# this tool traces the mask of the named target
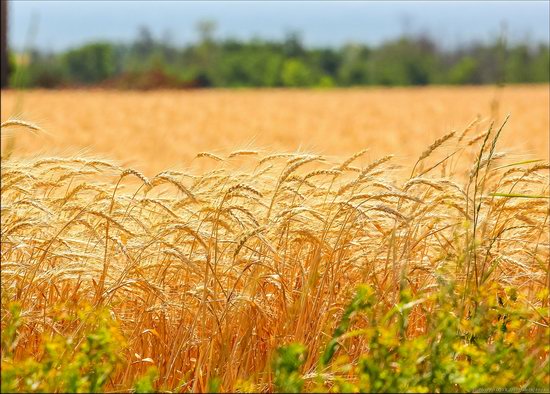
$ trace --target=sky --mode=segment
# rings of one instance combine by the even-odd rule
[[[412,34],[429,33],[441,46],[450,48],[475,41],[489,40],[498,35],[504,24],[510,41],[528,39],[535,42],[550,42],[549,1],[201,1],[46,1],[25,1],[9,0],[9,42],[17,51],[31,46],[48,51],[58,51],[96,40],[109,40],[119,42],[128,42],[134,39],[140,26],[147,26],[156,38],[169,38],[174,45],[184,45],[197,40],[196,23],[205,19],[216,21],[215,38],[246,38],[281,39],[290,31],[300,32],[304,43],[309,46],[337,46],[350,42],[359,42],[375,45],[406,33]]]

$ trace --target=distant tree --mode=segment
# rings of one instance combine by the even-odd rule
[[[530,49],[527,45],[519,45],[509,50],[506,56],[506,62],[504,66],[504,81],[511,83],[520,83],[533,82],[535,76],[532,71],[527,65],[531,63],[533,56]]]
[[[384,85],[425,85],[433,82],[438,71],[437,66],[438,59],[436,47],[429,39],[425,38],[414,40],[402,38],[401,39],[387,43],[378,48],[373,57],[371,67],[373,83]]]
[[[340,55],[340,66],[337,73],[338,81],[341,85],[346,86],[362,85],[370,83],[369,66],[369,57],[370,53],[367,48],[357,44],[348,44],[342,48]]]
[[[76,49],[71,50],[65,53],[63,60],[69,77],[72,81],[87,84],[91,84],[100,82],[114,75],[115,67],[113,47],[107,43],[92,43]]]
[[[302,42],[301,33],[294,31],[292,31],[287,33],[283,43],[283,54],[287,57],[299,57],[303,55],[305,51]]]
[[[212,68],[215,67],[215,61],[217,49],[214,40],[214,33],[216,29],[216,22],[209,20],[202,20],[197,23],[196,27],[199,37],[199,42],[193,49],[192,53],[193,67],[197,69],[195,79],[200,86],[211,86],[212,82],[214,78]]]
[[[316,86],[322,88],[331,88],[335,86],[336,86],[335,83],[334,79],[330,76],[326,75],[323,76],[322,76]]]
[[[248,40],[215,40],[216,23],[206,20],[196,24],[198,41],[180,48],[172,44],[168,36],[164,39],[156,39],[147,27],[141,27],[135,40],[128,44],[91,43],[60,53],[33,52],[28,56],[18,56],[18,80],[22,86],[54,87],[75,84],[96,84],[107,80],[111,86],[136,87],[141,88],[193,86],[198,87],[270,87],[274,86],[309,87],[384,85],[468,84],[546,82],[550,79],[550,58],[548,44],[534,45],[530,42],[507,44],[504,33],[487,43],[475,43],[450,50],[442,50],[428,37],[410,35],[372,47],[357,43],[348,44],[339,48],[309,48],[303,44],[299,33],[290,31],[282,41],[272,41],[255,38]]]
[[[454,84],[476,84],[480,82],[476,78],[476,74],[478,67],[478,63],[473,57],[469,56],[465,56],[449,70],[447,79],[449,83]]]
[[[291,87],[304,87],[312,84],[313,80],[310,69],[301,61],[297,59],[289,59],[283,64],[282,75],[282,81],[284,86]]]
[[[199,21],[196,25],[196,29],[199,35],[199,44],[208,44],[213,42],[213,36],[216,29],[217,25],[215,21],[206,19]]]
[[[281,84],[280,76],[284,58],[280,53],[271,50],[268,46],[262,45],[258,48],[251,46],[235,47],[231,46],[229,50],[225,45],[222,45],[221,52],[217,60],[210,69],[214,84],[218,86],[277,86]]]
[[[308,59],[317,65],[323,73],[330,75],[336,75],[338,69],[342,62],[339,52],[333,49],[327,48],[325,49],[313,49],[309,51]]]
[[[533,57],[530,66],[532,78],[534,82],[544,82],[548,83],[550,80],[550,53],[549,49],[547,45],[540,44],[536,49],[535,55]]]
[[[151,32],[149,28],[145,26],[140,26],[138,32],[138,36],[136,40],[133,45],[133,52],[143,61],[148,57],[154,52],[156,43]]]

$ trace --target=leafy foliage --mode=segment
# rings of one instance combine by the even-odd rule
[[[70,50],[63,55],[62,61],[66,68],[68,77],[72,81],[76,81],[86,83],[97,83],[110,77],[114,74],[115,69],[114,58],[114,50],[111,44],[105,43],[88,44],[76,49]]]
[[[279,392],[292,393],[301,393],[304,382],[299,373],[299,370],[304,361],[306,354],[306,348],[302,344],[296,343],[291,344],[277,349],[277,353],[273,365],[275,386]]]
[[[116,324],[110,317],[107,311],[95,311],[88,307],[81,309],[78,319],[60,313],[59,325],[81,324],[81,335],[75,334],[66,337],[61,334],[42,339],[42,356],[38,358],[30,357],[21,359],[12,353],[13,345],[18,342],[18,331],[24,327],[24,320],[20,313],[21,307],[15,303],[10,305],[6,326],[2,331],[2,392],[100,392],[104,390],[109,378],[115,371],[122,361],[119,354],[124,342],[123,338]]]
[[[29,62],[17,62],[18,73],[25,76],[11,81],[12,86],[32,87],[37,86],[50,88],[65,85],[87,85],[100,83],[122,88],[187,87],[288,87],[384,85],[468,84],[549,82],[549,51],[547,45],[522,42],[505,46],[504,41],[499,39],[487,44],[476,43],[449,51],[439,48],[431,38],[425,36],[400,38],[388,41],[376,47],[351,42],[337,49],[305,47],[299,34],[293,32],[280,42],[253,39],[249,41],[216,40],[213,35],[215,24],[203,23],[198,25],[200,40],[183,48],[176,47],[168,41],[155,38],[147,28],[141,27],[133,43],[119,44],[104,42],[89,43],[58,54],[47,54],[34,51]]]
[[[413,297],[409,289],[402,289],[399,302],[387,312],[380,314],[382,301],[369,286],[360,286],[355,296],[344,313],[340,322],[327,346],[319,364],[314,379],[306,387],[315,392],[468,392],[479,390],[525,389],[542,390],[549,385],[548,362],[548,352],[550,348],[546,340],[550,334],[548,327],[537,327],[530,323],[533,316],[545,311],[530,311],[520,305],[515,287],[506,289],[494,284],[480,289],[475,295],[465,295],[464,302],[457,296],[461,290],[452,284],[441,281],[439,291],[423,298]],[[305,349],[297,344],[279,349],[279,360],[284,354],[286,367],[295,375],[286,381],[301,382],[295,371],[300,367],[300,358]],[[332,361],[342,346],[348,349],[353,348],[353,339],[360,336],[368,339],[368,347],[355,363],[344,354]],[[409,319],[413,313],[425,313],[428,320],[427,329],[419,335],[410,334]],[[369,323],[366,328],[351,330],[354,321],[365,320]],[[276,377],[280,374],[280,362],[275,362],[274,367]],[[275,385],[282,392],[286,392],[290,387]],[[526,336],[532,337],[531,341],[525,341]]]

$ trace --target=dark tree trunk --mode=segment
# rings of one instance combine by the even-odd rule
[[[8,13],[8,0],[0,0],[1,6],[1,40],[0,44],[1,48],[0,80],[0,87],[5,89],[8,85],[8,75],[9,71],[8,52],[7,31]]]

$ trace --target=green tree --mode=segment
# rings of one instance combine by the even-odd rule
[[[211,69],[212,76],[214,84],[218,86],[232,86],[236,87],[245,86],[276,86],[280,85],[280,77],[284,59],[281,54],[271,51],[267,48],[239,48],[241,49],[225,52]]]
[[[533,56],[531,65],[532,80],[535,82],[543,82],[548,83],[550,80],[550,52],[548,46],[540,44],[537,49],[536,54]]]
[[[507,59],[504,70],[504,75],[505,82],[519,83],[532,82],[534,76],[531,71],[529,66],[532,57],[529,48],[525,45],[519,45],[507,52]]]
[[[92,43],[76,49],[66,52],[63,58],[63,62],[68,72],[68,76],[72,81],[87,84],[91,84],[100,82],[114,75],[115,67],[113,46],[108,43]]]
[[[292,31],[287,34],[283,43],[282,48],[283,54],[288,57],[300,57],[304,55],[305,51],[302,42],[301,36],[298,32]]]
[[[348,44],[342,49],[340,54],[341,58],[341,62],[337,74],[339,83],[345,86],[362,85],[370,83],[369,67],[369,63],[368,63],[370,52],[367,48],[357,44]]]
[[[372,59],[371,66],[372,77],[375,84],[388,85],[425,85],[434,81],[438,72],[437,65],[437,51],[435,46],[428,38],[422,38],[415,40],[403,38],[383,45],[377,49]]]
[[[145,26],[141,26],[138,31],[138,36],[136,40],[133,45],[132,49],[134,53],[142,59],[149,57],[155,50],[156,44],[157,44],[150,30]]]
[[[548,82],[550,64],[548,44],[535,46],[528,42],[507,44],[503,37],[496,37],[491,43],[477,43],[446,51],[439,48],[427,37],[405,37],[384,43],[375,48],[355,43],[346,45],[339,49],[325,48],[309,48],[304,46],[298,33],[289,33],[283,41],[249,40],[215,40],[215,24],[211,21],[202,21],[197,26],[197,42],[181,48],[173,46],[166,35],[162,40],[156,40],[147,28],[141,27],[133,44],[92,43],[64,52],[53,54],[34,51],[26,62],[17,64],[17,85],[23,87],[37,86],[51,88],[74,84],[93,85],[115,77],[111,82],[129,88],[169,86],[222,87],[314,87],[378,85],[477,84],[508,82],[515,83]]]
[[[477,62],[472,56],[467,56],[463,58],[449,70],[448,77],[448,82],[455,84],[472,84],[477,82],[476,77],[476,73],[478,66]]]
[[[309,85],[313,83],[313,77],[309,68],[300,60],[293,58],[285,61],[282,72],[282,79],[284,86],[291,87],[304,87]]]
[[[196,27],[199,37],[199,41],[192,53],[195,64],[194,79],[199,86],[211,86],[214,79],[213,76],[213,69],[215,66],[217,60],[218,50],[216,42],[214,40],[213,36],[216,29],[216,22],[209,20],[204,20],[197,23]]]

